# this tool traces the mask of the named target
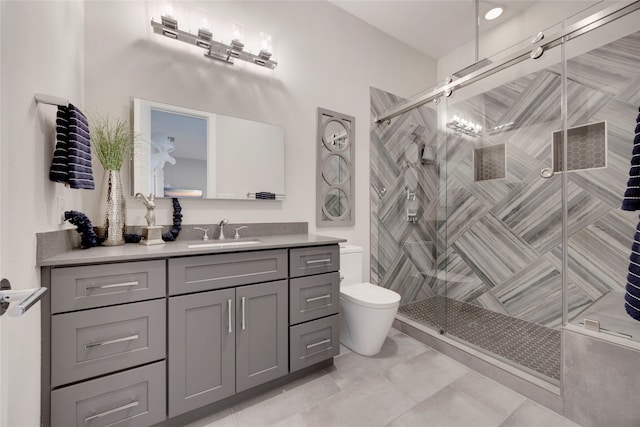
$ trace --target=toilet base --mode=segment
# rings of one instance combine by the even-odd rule
[[[342,314],[341,312],[340,342],[352,351],[364,356],[373,356],[379,353],[389,332],[397,311],[398,306],[381,309],[373,309],[369,307],[362,307],[347,301],[341,301]]]

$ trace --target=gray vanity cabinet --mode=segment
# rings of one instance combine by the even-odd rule
[[[236,391],[240,392],[282,376],[288,373],[288,284],[286,280],[276,282],[238,287],[236,291],[236,351]]]
[[[201,290],[203,286],[209,286],[210,291],[170,296],[168,325],[168,364],[169,418],[174,417],[285,375],[289,372],[288,311],[287,250],[199,256],[169,260],[169,288],[183,292],[193,284],[197,284],[194,289]],[[285,280],[272,281],[274,276]]]
[[[288,373],[288,359],[287,280],[173,297],[169,301],[169,417],[176,416],[277,378]]]
[[[235,316],[233,312],[235,305],[235,289],[231,289],[173,297],[169,299],[168,318],[168,326],[169,344],[168,349],[169,367],[168,371],[169,417],[178,415],[235,394]]]
[[[334,245],[297,248],[290,249],[290,327],[289,331],[290,365],[291,372],[305,368],[338,355],[340,350],[339,339],[339,310],[340,306],[339,277],[339,245]]]
[[[163,256],[158,254],[156,259],[42,268],[43,284],[52,290],[43,301],[42,427],[70,427],[84,425],[145,426],[153,425],[174,426],[192,417],[191,411],[226,406],[246,398],[254,387],[277,380],[285,381],[290,373],[306,368],[321,369],[339,352],[339,249],[337,243],[183,256]]]

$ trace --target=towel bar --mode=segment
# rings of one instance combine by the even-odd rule
[[[9,306],[9,303],[22,299],[18,305],[9,310],[9,314],[14,317],[21,316],[40,300],[42,296],[46,293],[47,289],[46,287],[33,288],[21,290],[11,290],[11,283],[6,279],[2,279],[0,282],[0,315],[4,314]]]
[[[34,98],[37,103],[42,103],[47,104],[67,107],[69,103],[67,99],[59,97],[43,94],[35,94]]]

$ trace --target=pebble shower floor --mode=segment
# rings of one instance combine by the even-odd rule
[[[502,358],[509,360],[556,382],[560,382],[560,354],[561,340],[559,331],[525,321],[469,304],[440,296],[434,296],[427,299],[406,304],[398,308],[399,313],[421,323],[440,329],[446,313],[447,334],[460,339]]]

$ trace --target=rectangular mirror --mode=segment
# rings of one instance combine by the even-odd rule
[[[158,197],[200,198],[207,199],[284,199],[285,184],[284,169],[284,127],[278,126],[140,99],[133,98],[133,128],[138,140],[133,158],[133,194],[140,193],[147,195],[153,192]]]

